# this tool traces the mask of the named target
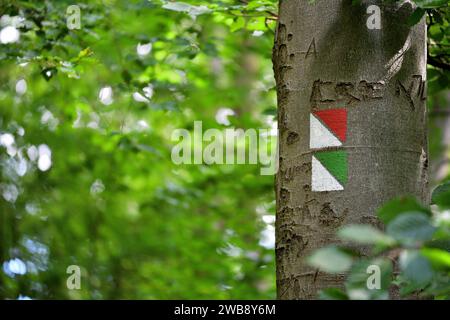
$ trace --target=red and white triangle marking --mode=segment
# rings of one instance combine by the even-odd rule
[[[332,109],[328,110],[324,110],[315,112],[310,114],[310,149],[317,149],[329,147],[339,147],[346,141],[347,127],[347,110],[343,109]]]
[[[337,146],[335,147],[342,146],[341,141],[332,134],[330,130],[323,125],[313,114],[310,114],[310,149],[316,149]]]

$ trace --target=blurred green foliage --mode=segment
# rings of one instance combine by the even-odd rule
[[[277,2],[273,0],[172,1],[122,0],[84,1],[78,4],[81,10],[81,29],[69,30],[66,24],[68,6],[75,4],[68,0],[46,1],[1,0],[0,5],[1,29],[13,24],[13,17],[23,17],[16,29],[20,32],[20,41],[0,45],[0,298],[67,299],[275,299],[275,271],[273,246],[274,210],[273,176],[260,176],[260,168],[255,165],[216,166],[198,165],[175,166],[171,160],[171,134],[176,127],[192,130],[194,120],[203,121],[203,128],[271,128],[276,110],[276,97],[271,60],[273,38],[277,16]],[[446,102],[445,89],[449,87],[448,74],[441,67],[429,66],[430,110],[441,112]],[[432,49],[437,59],[446,65],[449,31],[447,14],[438,24],[430,27]],[[81,290],[68,290],[66,268],[76,264],[82,269]],[[442,154],[441,129],[431,124],[431,154]],[[235,113],[224,120],[220,114],[229,109]]]
[[[275,1],[252,1],[247,4],[235,1],[178,3],[157,1],[86,1],[81,5],[81,30],[69,30],[66,26],[66,9],[72,1],[2,1],[0,15],[20,16],[26,19],[20,29],[20,41],[0,45],[0,132],[13,135],[14,144],[0,146],[0,267],[0,298],[47,298],[142,299],[209,298],[270,299],[275,297],[275,278],[272,234],[274,209],[273,176],[260,176],[257,165],[216,166],[175,166],[171,160],[171,134],[174,128],[192,128],[194,120],[202,120],[204,128],[270,128],[272,121],[262,112],[276,104],[271,62],[274,22],[266,11],[275,9]],[[70,264],[82,267],[81,290],[68,290],[66,269]],[[46,144],[51,151],[51,168],[45,171],[39,170],[39,159],[33,159],[33,149]],[[230,126],[216,122],[216,114],[220,108],[231,108],[236,114],[229,117]],[[98,98],[102,87],[111,87],[113,103],[104,106]],[[138,44],[151,44],[151,51],[146,56],[136,53]],[[16,93],[16,83],[23,78],[27,86],[26,93]],[[141,93],[141,102],[132,98],[134,92]]]
[[[415,198],[405,197],[395,199],[384,205],[378,212],[378,216],[386,226],[385,233],[367,225],[350,225],[339,229],[338,236],[343,243],[339,246],[332,246],[319,249],[309,257],[309,263],[313,266],[330,273],[348,272],[344,289],[330,288],[323,290],[320,295],[322,299],[343,300],[351,299],[356,300],[385,299],[391,298],[393,294],[402,298],[414,297],[421,298],[450,299],[450,217],[449,213],[450,203],[450,182],[436,188],[433,193],[432,208],[426,208],[416,202]],[[354,244],[367,247],[363,253],[351,249]],[[379,277],[378,284],[371,276]]]

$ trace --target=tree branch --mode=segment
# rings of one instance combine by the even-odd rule
[[[430,55],[428,55],[427,59],[427,63],[433,66],[441,69],[450,71],[450,64],[444,62]]]

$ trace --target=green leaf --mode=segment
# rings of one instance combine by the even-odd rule
[[[426,241],[431,239],[436,229],[430,223],[430,219],[424,214],[420,212],[410,212],[399,215],[393,221],[389,223],[386,230],[387,234],[396,239],[403,242],[411,242]]]
[[[407,281],[403,281],[398,284],[398,285],[400,288],[399,292],[401,297],[405,297],[405,298],[412,295],[420,289],[422,289],[422,287],[417,285],[418,284]]]
[[[429,261],[422,255],[416,250],[412,251],[408,250],[403,252],[400,256],[400,267],[403,272],[402,275],[405,279],[411,282],[417,289],[421,289],[431,282],[434,274]]]
[[[449,252],[450,252],[450,239],[437,239],[435,240],[429,241],[425,243],[425,245],[427,248],[431,248],[443,250]],[[448,233],[447,234],[448,236]]]
[[[420,21],[425,14],[426,12],[426,10],[422,8],[418,7],[412,14],[409,18],[408,20],[408,24],[411,26],[413,26],[420,22]]]
[[[88,57],[92,55],[93,55],[93,51],[88,47],[79,52],[77,59],[78,60],[80,60],[86,57]]]
[[[310,265],[320,269],[325,272],[332,273],[338,273],[347,271],[351,267],[352,261],[351,256],[344,252],[340,248],[333,246],[323,248],[319,249],[312,254],[307,260]]]
[[[363,244],[377,244],[390,245],[396,242],[394,239],[386,235],[382,232],[369,225],[350,225],[344,227],[338,231],[338,235],[341,239],[346,240],[352,241]]]
[[[378,210],[377,215],[386,225],[399,215],[405,212],[414,211],[419,211],[431,216],[431,212],[423,207],[415,198],[411,197],[402,197],[391,200],[384,205]]]
[[[326,288],[328,289],[321,290],[319,293],[319,298],[322,300],[349,300],[349,298],[346,293],[341,290],[342,289],[334,288]]]
[[[444,183],[435,188],[433,192],[432,193],[432,204],[435,204],[443,206],[449,206],[450,204],[450,181],[448,181]]]
[[[277,114],[277,108],[274,108],[273,107],[265,109],[262,113],[264,115],[272,116],[276,116]]]
[[[421,254],[427,258],[428,258],[432,265],[437,268],[445,268],[449,269],[450,267],[450,253],[443,250],[431,248],[425,248],[421,250]]]
[[[431,296],[436,300],[449,300],[450,298],[450,278],[448,274],[438,273],[440,274],[435,274],[432,284],[425,289],[424,294]]]
[[[233,32],[237,31],[245,27],[245,19],[243,17],[239,17],[234,20],[230,27],[230,31]]]

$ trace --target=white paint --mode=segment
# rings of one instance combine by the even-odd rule
[[[344,188],[317,159],[313,155],[312,160],[312,191],[318,192],[327,191],[339,191],[344,190]]]
[[[342,146],[342,144],[338,138],[333,135],[331,131],[327,128],[312,114],[310,114],[310,148],[315,149],[329,147]]]

